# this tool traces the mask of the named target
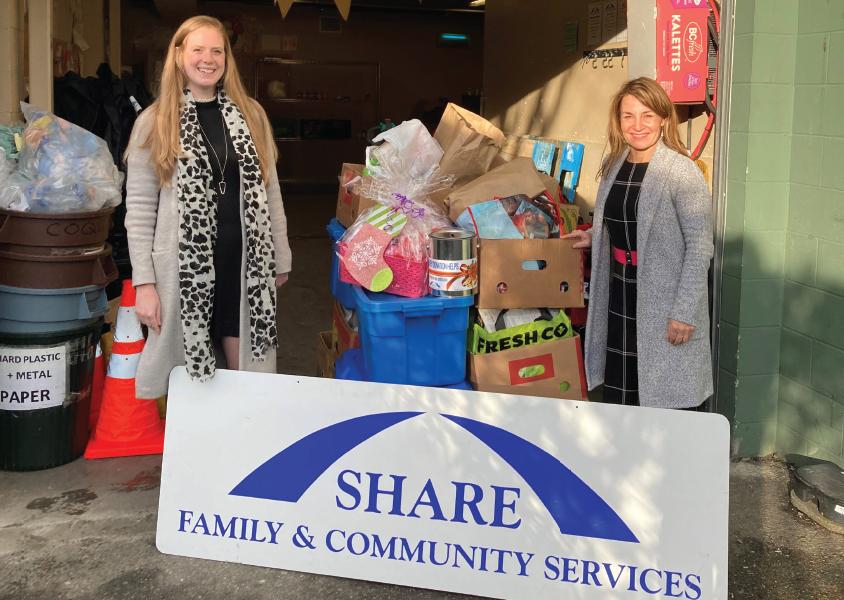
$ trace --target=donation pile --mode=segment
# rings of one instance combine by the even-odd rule
[[[378,135],[365,153],[364,164],[342,164],[336,216],[326,228],[334,244],[331,287],[335,300],[332,332],[323,332],[318,339],[320,374],[345,379],[582,399],[586,399],[580,339],[567,312],[584,307],[584,272],[582,251],[572,249],[572,241],[559,239],[578,226],[578,210],[571,202],[579,164],[561,149],[581,146],[571,142],[537,141],[533,157],[509,157],[502,151],[507,137],[486,119],[450,103],[433,137],[418,120],[407,121]]]

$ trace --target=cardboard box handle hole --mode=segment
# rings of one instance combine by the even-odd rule
[[[522,265],[522,269],[528,271],[539,271],[543,270],[547,268],[547,261],[539,259],[537,260],[527,260],[523,261]]]

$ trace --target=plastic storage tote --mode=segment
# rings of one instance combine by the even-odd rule
[[[339,258],[337,254],[337,243],[347,229],[335,218],[331,218],[326,228],[332,241],[332,252],[331,271],[330,288],[332,294],[345,308],[355,310],[355,304],[354,285],[340,281],[340,269]]]
[[[458,383],[466,379],[468,309],[474,302],[473,296],[447,298],[429,296],[411,299],[384,293],[374,293],[355,286],[355,293],[365,371],[372,381],[437,387]]]
[[[350,349],[343,353],[337,360],[335,364],[335,375],[336,379],[356,381],[371,381],[371,379],[365,371],[364,362],[364,356],[362,350],[358,349]],[[471,384],[467,379],[458,383],[442,386],[436,386],[449,389],[470,390],[474,390]]]

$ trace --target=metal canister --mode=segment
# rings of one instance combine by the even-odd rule
[[[431,232],[429,245],[428,276],[432,295],[439,296],[467,296],[477,293],[478,279],[478,268],[476,254],[476,239],[474,233],[457,227],[444,227]]]

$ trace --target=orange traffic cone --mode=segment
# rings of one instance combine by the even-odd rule
[[[89,431],[93,432],[96,426],[101,406],[105,375],[105,369],[103,353],[100,341],[97,341],[92,384],[91,402],[89,416]]]
[[[90,459],[163,453],[164,424],[159,416],[156,402],[137,399],[135,393],[135,373],[144,344],[144,340],[140,324],[135,313],[135,291],[130,280],[124,280],[108,371],[105,378],[101,410],[95,431],[89,442],[84,455],[86,459]]]

